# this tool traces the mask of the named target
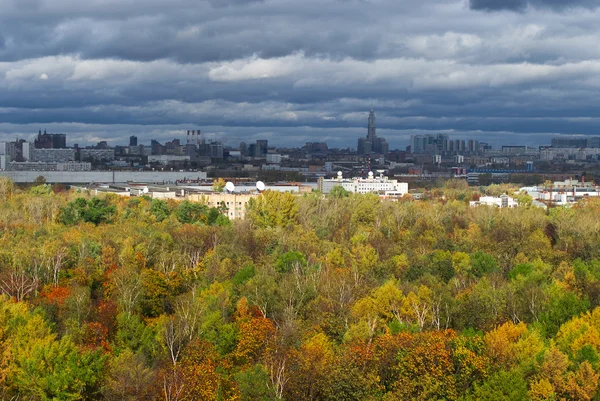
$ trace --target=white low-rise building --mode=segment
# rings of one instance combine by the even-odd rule
[[[505,194],[499,197],[485,196],[480,197],[479,201],[471,201],[470,204],[471,207],[483,205],[488,206],[493,206],[503,208],[513,208],[518,207],[518,202],[512,198]]]
[[[408,193],[408,183],[400,182],[396,180],[390,179],[382,174],[376,176],[370,171],[367,178],[358,178],[346,179],[342,177],[342,172],[338,172],[337,178],[331,179],[319,179],[319,190],[323,193],[328,194],[335,186],[342,186],[347,192],[364,194],[369,193],[373,193],[391,196],[401,197]]]
[[[190,156],[176,155],[149,155],[148,158],[148,163],[150,164],[157,163],[163,165],[167,165],[174,162],[187,162],[191,161]]]

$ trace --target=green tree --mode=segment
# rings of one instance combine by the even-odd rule
[[[276,270],[281,273],[285,273],[290,271],[294,267],[303,267],[307,264],[305,256],[301,252],[295,251],[290,251],[281,255],[278,259],[275,266]]]
[[[116,207],[110,204],[108,200],[95,197],[88,201],[84,198],[79,198],[72,202],[70,202],[61,210],[60,221],[66,225],[74,225],[80,222],[88,222],[97,225],[104,223],[111,223],[116,213]]]
[[[276,401],[277,398],[272,388],[269,386],[270,382],[270,377],[264,366],[260,364],[256,364],[252,368],[239,372],[234,375],[236,381],[240,392],[242,401]]]
[[[199,203],[190,202],[186,200],[180,203],[177,207],[174,212],[178,220],[182,223],[192,224],[193,223],[199,222],[208,223],[207,211],[208,213],[208,207]]]
[[[117,327],[114,339],[114,347],[118,350],[124,350],[128,349],[135,353],[141,352],[149,361],[155,357],[158,350],[157,335],[155,330],[151,327],[146,326],[139,316],[134,314],[120,313],[117,317]]]
[[[350,194],[347,190],[340,185],[338,185],[333,187],[329,193],[329,197],[330,196],[334,198],[347,198]]]
[[[487,274],[499,271],[499,267],[497,262],[494,257],[481,251],[478,251],[470,255],[470,259],[472,267],[471,270],[472,274],[477,277],[482,277]]]
[[[88,399],[98,393],[104,365],[104,359],[99,351],[84,351],[75,346],[69,337],[64,337],[58,341],[51,339],[39,341],[32,341],[28,350],[19,354],[17,361],[18,368],[15,379],[21,394],[43,400],[79,400]]]
[[[170,215],[170,211],[168,205],[164,200],[158,199],[153,199],[150,205],[150,209],[151,213],[159,222],[165,220]]]
[[[466,397],[467,400],[496,401],[524,401],[529,400],[528,393],[527,383],[524,378],[522,373],[517,369],[512,371],[500,371],[485,381],[480,385],[475,385],[475,390],[471,396]]]

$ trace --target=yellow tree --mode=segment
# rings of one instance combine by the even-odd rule
[[[304,343],[297,352],[294,353],[293,362],[291,366],[290,379],[289,385],[287,391],[288,396],[287,399],[302,400],[318,400],[323,399],[328,389],[331,376],[331,370],[334,364],[335,358],[335,352],[332,344],[325,334],[319,333],[314,336]]]
[[[213,181],[212,189],[216,192],[222,192],[226,185],[226,183],[224,179],[222,178],[218,178]]]

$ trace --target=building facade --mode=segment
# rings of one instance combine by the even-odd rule
[[[321,192],[326,194],[330,192],[334,187],[339,186],[343,187],[347,192],[364,194],[369,193],[374,193],[382,195],[402,197],[408,193],[408,183],[390,179],[382,175],[376,176],[370,171],[367,178],[359,178],[345,179],[339,171],[337,178],[329,179],[320,179],[318,187]]]
[[[244,219],[246,214],[246,207],[250,199],[258,198],[259,194],[216,193],[212,192],[211,193],[199,194],[191,194],[187,196],[188,200],[205,204],[210,207],[224,208],[224,214],[230,219]]]
[[[115,150],[111,148],[107,149],[88,148],[84,149],[80,149],[80,161],[99,162],[109,162],[115,160]]]
[[[552,138],[551,144],[553,148],[596,148],[600,147],[600,137],[588,137],[588,138],[581,136],[559,136]]]
[[[488,206],[492,206],[502,208],[513,208],[518,207],[518,202],[512,198],[505,194],[504,194],[499,197],[485,196],[480,197],[479,201],[471,201],[470,204],[471,207],[479,206],[483,205]]]
[[[34,147],[38,149],[66,149],[66,134],[47,134],[45,130],[43,134],[40,129],[37,137],[34,142]]]
[[[66,163],[71,161],[75,161],[75,149],[45,148],[35,148],[30,150],[30,154],[29,161],[34,162]]]
[[[69,162],[64,163],[46,162],[8,162],[4,169],[10,171],[91,171],[91,163]]]
[[[148,158],[148,164],[155,164],[167,165],[171,163],[181,163],[190,162],[190,156],[174,155],[149,155]]]

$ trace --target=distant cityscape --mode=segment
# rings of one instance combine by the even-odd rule
[[[208,171],[210,176],[247,177],[268,176],[274,180],[294,179],[298,181],[315,181],[321,177],[333,176],[339,171],[346,175],[366,177],[369,171],[381,170],[407,178],[430,179],[447,176],[463,176],[476,183],[480,174],[491,174],[494,181],[502,181],[511,173],[576,175],[584,169],[590,172],[600,166],[600,137],[560,136],[550,138],[550,144],[533,147],[506,144],[496,148],[487,143],[473,139],[454,139],[446,134],[411,135],[409,147],[390,150],[387,139],[377,135],[375,110],[371,109],[367,115],[366,135],[356,139],[356,150],[329,148],[327,142],[307,142],[303,147],[271,147],[267,139],[257,140],[251,143],[241,142],[237,147],[227,146],[218,141],[207,140],[199,129],[182,131],[182,137],[163,143],[151,138],[148,144],[140,143],[137,136],[130,136],[128,145],[111,145],[105,140],[91,146],[81,147],[77,144],[68,147],[68,137],[61,133],[50,133],[40,130],[32,143],[22,139],[9,142],[0,142],[0,170],[6,173],[19,171],[42,172],[54,171],[73,172],[104,171]]]

